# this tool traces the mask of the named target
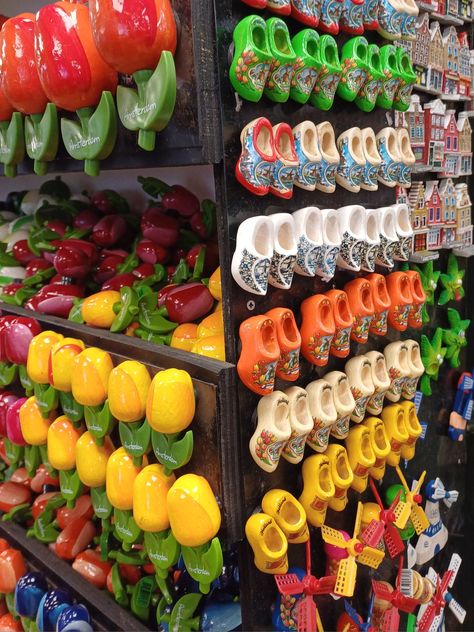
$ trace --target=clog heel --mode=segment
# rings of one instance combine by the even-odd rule
[[[330,350],[330,354],[336,357],[343,358],[348,357],[350,350],[350,335],[353,323],[353,316],[350,307],[349,301],[346,293],[341,290],[333,289],[325,293],[331,302],[335,324],[335,334],[332,340]]]
[[[401,158],[401,166],[399,178],[399,184],[404,187],[411,187],[411,173],[416,161],[416,158],[411,147],[411,143],[407,128],[400,128],[397,130],[399,151]]]
[[[364,355],[360,355],[352,358],[346,362],[344,370],[348,378],[351,390],[355,403],[355,407],[351,417],[352,421],[359,423],[364,419],[366,410],[367,403],[370,398],[375,392],[375,388],[372,377],[372,369],[370,360]]]
[[[254,554],[254,562],[257,569],[264,573],[273,574],[285,574],[288,570],[288,560],[287,556],[288,542],[284,534],[271,516],[263,513],[255,513],[247,521],[245,528],[245,534]]]
[[[342,75],[337,90],[339,96],[347,101],[354,101],[365,82],[367,77],[368,67],[368,41],[363,37],[353,37],[342,46],[341,57]],[[345,0],[343,7],[348,3],[352,3],[353,0]]]
[[[388,322],[390,326],[399,331],[406,331],[408,324],[408,315],[413,303],[413,299],[409,277],[406,272],[393,272],[386,276],[387,287],[391,302],[391,306],[388,315]]]
[[[292,283],[297,252],[297,247],[293,217],[290,213],[276,213],[269,217],[273,227],[273,253],[270,266],[268,282],[273,286],[282,289],[289,289]]]
[[[386,109],[392,109],[396,93],[401,83],[401,78],[399,75],[396,53],[396,47],[390,44],[380,47],[380,55],[381,67],[384,77],[380,91],[376,101],[376,106]]]
[[[366,237],[361,249],[361,269],[367,272],[374,272],[376,258],[380,244],[379,214],[377,209],[365,209],[367,233]]]
[[[395,247],[393,255],[395,260],[404,261],[408,261],[412,250],[413,232],[410,216],[410,211],[407,204],[395,204],[394,207],[396,230],[399,240]]]
[[[354,35],[360,35],[364,32],[363,19],[363,8],[364,0],[344,0],[339,23],[340,31]]]
[[[403,459],[410,460],[414,457],[415,453],[416,443],[422,433],[422,428],[417,415],[415,404],[410,401],[403,401],[400,405],[404,413],[404,423],[409,437],[407,442],[401,446],[400,454]]]
[[[341,238],[338,219],[338,211],[334,209],[321,209],[323,236],[323,243],[316,272],[324,281],[328,281],[334,276],[336,269],[336,262],[341,246]]]
[[[361,251],[366,235],[366,216],[364,207],[357,205],[351,205],[342,207],[338,209],[338,218],[341,237],[342,242],[337,261],[337,264],[340,268],[353,271],[359,271],[361,263]]]
[[[388,40],[398,40],[401,36],[401,25],[404,8],[402,0],[379,0],[377,17],[379,25],[377,31],[383,37]]]
[[[399,464],[401,455],[401,447],[408,442],[409,436],[405,424],[405,414],[401,405],[397,404],[391,404],[384,407],[381,417],[384,424],[387,436],[389,438],[391,450],[387,457],[387,462],[390,466],[394,467]]]
[[[343,287],[348,296],[350,306],[354,319],[351,335],[351,339],[360,344],[367,343],[369,333],[369,329],[375,312],[370,282],[363,278],[358,278],[349,282]]]
[[[384,354],[377,351],[373,350],[365,354],[371,363],[372,375],[372,379],[375,389],[374,393],[367,402],[367,411],[372,415],[378,415],[382,412],[385,395],[391,385],[391,380],[388,372]]]
[[[337,149],[334,130],[330,122],[326,121],[316,125],[318,137],[321,157],[319,179],[316,183],[316,189],[326,193],[333,193],[336,186],[335,176],[340,162],[340,157]]]
[[[329,508],[335,511],[344,511],[348,501],[347,493],[353,481],[353,473],[348,458],[347,451],[342,445],[336,444],[330,444],[327,449],[325,455],[329,459],[331,471],[331,475],[335,486],[335,493],[328,503]]]
[[[377,30],[379,26],[378,19],[378,0],[365,0],[363,7],[363,14],[362,16],[364,28],[365,31],[373,30]]]
[[[400,83],[395,94],[393,105],[394,109],[403,112],[407,111],[410,106],[411,96],[413,88],[417,81],[417,76],[412,65],[411,55],[402,47],[397,47],[397,58],[398,74],[400,78]]]
[[[378,181],[377,179],[378,171],[382,164],[382,159],[377,150],[375,134],[372,128],[365,128],[361,130],[362,143],[366,164],[363,171],[360,185],[362,189],[369,191],[376,191],[378,188]]]
[[[323,243],[322,238],[322,218],[320,209],[316,207],[306,207],[293,213],[293,217],[295,229],[295,234],[297,242],[297,254],[295,268],[295,272],[303,276],[314,277],[316,273],[319,259],[321,255],[322,247]]]
[[[306,513],[300,502],[291,494],[285,490],[279,489],[272,489],[266,493],[262,499],[261,505],[264,513],[271,516],[275,521],[284,534],[289,544],[298,544],[306,542],[309,536]]]
[[[290,15],[291,11],[291,4],[290,0],[267,0],[267,8],[274,13],[279,15],[286,16]]]
[[[414,0],[402,0],[403,6],[403,14],[401,24],[400,26],[402,39],[410,41],[416,40],[416,28],[417,18],[420,11],[418,6]]]
[[[273,129],[269,120],[261,117],[252,121],[242,129],[241,137],[242,151],[236,166],[235,173],[237,181],[252,193],[259,196],[267,195],[273,180],[273,174],[275,167],[276,156],[273,138]]]
[[[310,121],[304,121],[293,129],[293,133],[295,150],[298,160],[298,166],[296,176],[294,181],[294,185],[302,189],[309,191],[314,191],[320,178],[321,154],[319,148],[317,130],[315,125]]]
[[[290,309],[277,307],[267,312],[267,316],[273,321],[276,329],[277,340],[280,351],[280,355],[276,370],[276,376],[287,381],[295,381],[299,376],[300,367],[299,360],[299,356],[301,344],[301,337],[297,327],[294,315]]]
[[[409,373],[404,382],[402,388],[402,395],[405,399],[412,400],[415,396],[419,379],[424,374],[425,370],[421,357],[421,352],[419,342],[410,339],[403,342],[407,345],[408,353],[407,357],[408,359]]]
[[[382,336],[386,335],[388,327],[388,312],[391,306],[391,300],[387,288],[385,276],[377,273],[372,273],[365,277],[371,286],[371,290],[374,307],[374,317],[371,322],[369,330],[371,334]]]
[[[302,323],[300,329],[302,341],[301,352],[306,359],[311,363],[318,366],[323,366],[327,364],[329,356],[329,352],[332,340],[335,333],[335,323],[331,303],[325,295],[318,294],[304,300],[301,305]]]
[[[289,200],[293,195],[293,186],[297,176],[298,166],[298,157],[296,153],[292,129],[287,123],[281,123],[273,127],[274,143],[276,160],[269,191],[277,197]]]
[[[368,477],[369,469],[374,466],[376,459],[371,440],[369,429],[363,425],[359,425],[351,428],[345,441],[346,448],[350,465],[353,472],[353,481],[350,487],[361,494],[366,489],[368,482]]]
[[[328,446],[329,435],[332,427],[337,422],[338,414],[335,405],[332,385],[322,378],[309,383],[306,387],[310,409],[313,420],[313,428],[307,438],[307,443],[311,448],[317,452],[324,452]]]
[[[337,413],[337,419],[331,430],[331,435],[339,439],[345,439],[349,431],[350,419],[355,407],[355,402],[351,392],[349,381],[345,373],[338,371],[332,371],[323,377],[332,387],[334,402]]]
[[[367,77],[360,89],[355,99],[356,104],[363,112],[371,112],[375,107],[378,96],[382,88],[384,77],[381,64],[380,51],[379,47],[373,43],[368,46],[367,61]],[[370,2],[365,2],[364,7],[370,4]]]
[[[264,95],[274,102],[283,103],[289,100],[291,84],[295,71],[296,59],[296,55],[293,49],[289,32],[286,23],[279,18],[271,18],[266,21],[268,47],[273,59],[264,90]]]
[[[360,192],[360,186],[363,172],[366,166],[366,162],[362,144],[361,130],[357,127],[353,127],[343,132],[337,139],[337,146],[340,156],[340,162],[336,174],[336,182],[348,191],[356,193]]]
[[[391,449],[390,443],[386,433],[383,421],[377,417],[369,417],[363,421],[363,425],[369,429],[371,445],[375,455],[375,463],[369,470],[369,474],[376,480],[382,480],[385,473],[386,461]]]
[[[307,103],[313,90],[318,74],[318,69],[320,65],[319,50],[319,36],[317,32],[312,29],[304,29],[297,34],[292,40],[292,45],[297,57],[297,63],[295,73],[293,77],[290,93],[290,97],[295,101],[301,104]]]
[[[239,226],[236,239],[236,247],[232,260],[231,269],[234,280],[244,290],[254,294],[263,295],[267,294],[270,267],[273,255],[273,224],[269,217],[257,216],[244,220]]]
[[[410,377],[410,368],[408,360],[408,346],[405,341],[395,341],[386,346],[383,351],[385,358],[388,372],[391,379],[391,384],[386,394],[387,399],[393,402],[398,402],[401,396],[402,390],[405,384],[406,379]]]
[[[250,15],[239,22],[234,30],[233,39],[235,49],[232,63],[229,72],[229,78],[234,89],[242,98],[256,103],[261,99],[271,66],[272,56],[268,47],[265,21],[260,16]]]
[[[319,21],[319,0],[291,0],[291,14],[294,19],[313,28],[317,28]]]
[[[299,500],[306,512],[308,522],[315,527],[319,527],[324,524],[328,503],[335,493],[335,488],[331,473],[330,462],[326,455],[318,454],[306,458],[302,466],[303,490]]]
[[[393,268],[394,264],[393,257],[399,240],[396,230],[396,220],[394,208],[391,206],[378,209],[379,215],[380,239],[380,245],[376,259],[376,263],[387,268]]]
[[[423,307],[426,301],[426,294],[423,288],[421,278],[418,272],[413,270],[409,270],[405,272],[409,278],[412,302],[408,315],[408,326],[414,328],[419,328],[423,326],[422,317],[422,313]]]
[[[399,153],[397,133],[394,128],[386,127],[381,130],[376,136],[377,148],[382,160],[381,164],[378,171],[378,181],[388,187],[395,187],[399,181],[399,177],[401,161],[401,157]]]
[[[291,435],[291,428],[289,418],[289,411],[290,405],[288,397],[282,391],[275,391],[272,394],[260,399],[257,409],[257,427],[249,443],[249,447],[251,455],[257,465],[267,472],[273,472],[278,466],[282,450]]]
[[[339,34],[339,22],[342,10],[344,0],[323,0],[322,2],[320,18],[318,27],[320,31],[333,35]]]
[[[309,405],[308,393],[302,388],[294,386],[286,389],[285,394],[289,400],[289,419],[291,430],[291,435],[284,447],[281,456],[291,463],[296,464],[302,460],[304,452],[306,440],[309,434],[313,429],[313,420]]]
[[[334,97],[341,77],[342,69],[339,59],[338,47],[334,38],[330,35],[321,35],[319,42],[319,51],[321,62],[321,66],[319,72],[310,100],[311,104],[319,109],[326,111],[332,107],[334,101]]]
[[[277,364],[280,357],[280,352],[275,325],[271,319],[263,315],[258,315],[249,318],[242,322],[239,329],[239,334],[242,346],[241,352],[237,365],[238,374],[245,386],[257,394],[266,395],[273,391]]]

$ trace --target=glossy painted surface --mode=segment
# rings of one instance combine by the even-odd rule
[[[24,402],[19,411],[19,417],[21,429],[23,437],[27,444],[38,446],[45,445],[47,441],[49,427],[56,414],[51,412],[49,418],[43,418],[36,397],[32,396]]]
[[[113,368],[112,359],[108,353],[94,347],[90,347],[77,356],[74,361],[71,383],[73,398],[82,405],[91,406],[97,406],[103,404],[107,397],[108,379]]]
[[[176,480],[174,474],[166,477],[163,466],[159,464],[153,464],[144,468],[135,479],[133,486],[133,515],[136,523],[143,531],[152,532],[159,532],[169,528],[170,524],[166,502],[168,491]]]
[[[48,459],[52,467],[58,470],[70,470],[74,468],[76,463],[76,456],[75,452],[76,444],[80,436],[80,430],[76,429],[68,418],[64,414],[55,420],[49,427],[47,435],[47,439]]]
[[[84,344],[81,340],[72,338],[65,338],[50,348],[50,353],[48,365],[49,379],[49,384],[58,390],[65,392],[71,392],[71,382],[74,359],[85,349]]]
[[[191,378],[186,371],[175,369],[168,369],[159,373],[153,378],[148,394],[146,412],[148,422],[155,431],[167,433],[175,433],[186,429],[191,423],[195,413],[195,397]]]
[[[40,384],[49,384],[49,361],[50,351],[52,347],[63,339],[63,335],[52,331],[44,331],[31,341],[28,352],[27,365],[27,372],[31,380]]]
[[[93,488],[105,485],[107,463],[110,456],[114,451],[114,447],[109,437],[105,438],[103,446],[98,446],[93,437],[89,432],[85,432],[78,440],[75,446],[75,452],[76,468],[80,479],[83,484]]]
[[[133,507],[133,488],[134,482],[139,473],[141,468],[134,465],[132,458],[127,453],[123,447],[119,447],[108,459],[106,471],[106,490],[107,496],[110,502],[116,509],[125,510],[131,510]],[[146,456],[143,461],[146,463]]]
[[[151,383],[151,379],[147,369],[142,363],[128,360],[122,363],[113,369],[109,377],[108,388],[108,392],[109,404],[112,415],[120,421],[127,422],[135,422],[144,419],[148,392]]]

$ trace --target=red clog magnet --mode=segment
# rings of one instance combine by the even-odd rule
[[[329,352],[336,329],[331,301],[328,297],[322,294],[318,294],[304,300],[301,305],[302,323],[300,330],[301,332],[302,343],[301,352],[308,361],[318,366],[323,366],[327,364],[329,356]]]
[[[375,311],[370,282],[363,278],[358,278],[349,282],[345,285],[344,289],[348,296],[350,306],[354,319],[351,335],[351,339],[358,343],[365,344],[368,339],[369,329],[373,319]]]
[[[372,297],[374,305],[374,317],[371,323],[369,330],[371,334],[382,336],[386,335],[388,327],[387,325],[388,311],[391,305],[391,302],[386,283],[385,276],[377,273],[372,273],[365,277],[371,286]]]
[[[238,374],[243,383],[251,390],[260,395],[266,395],[272,392],[274,387],[276,369],[280,356],[280,348],[278,344],[276,327],[272,319],[265,315],[257,315],[249,318],[241,323],[239,333],[242,347],[237,367]]]
[[[353,315],[350,306],[348,296],[343,290],[333,289],[325,293],[332,305],[333,313],[335,324],[335,334],[332,340],[330,351],[331,355],[341,358],[347,357],[350,351],[350,338],[353,322]]]
[[[408,317],[408,327],[418,328],[422,327],[423,323],[422,318],[422,310],[426,300],[426,294],[423,288],[421,279],[419,273],[413,270],[406,271],[406,273],[409,278],[412,297],[412,304],[409,310]]]
[[[277,339],[280,350],[280,356],[276,370],[276,376],[284,380],[293,381],[299,377],[300,366],[299,361],[299,357],[301,345],[301,336],[296,324],[295,318],[293,313],[290,309],[277,307],[267,312],[267,316],[272,319],[276,327]]]
[[[413,302],[410,279],[406,272],[393,272],[386,276],[387,287],[391,302],[391,306],[388,315],[388,322],[390,326],[399,331],[406,331],[408,324],[408,315]]]

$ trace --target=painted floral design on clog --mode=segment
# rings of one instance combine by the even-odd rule
[[[297,166],[287,165],[277,158],[274,167],[271,187],[277,191],[283,197],[285,197],[292,193],[293,188],[293,184],[297,176],[298,169]]]
[[[278,60],[274,60],[270,68],[270,70],[265,87],[269,90],[274,90],[275,88],[280,92],[285,94],[290,92],[291,83],[295,70],[294,64],[281,64]]]
[[[307,437],[307,442],[313,450],[320,452],[324,451],[327,447],[331,430],[331,426],[323,426],[323,422],[317,419],[314,419],[314,427]]]
[[[253,366],[252,376],[252,380],[258,388],[264,391],[272,392],[274,387],[277,362],[269,362],[259,361]]]
[[[295,181],[301,184],[305,188],[312,190],[320,180],[320,163],[309,159],[304,150],[302,140],[302,135],[300,131],[297,131],[294,135],[295,149],[299,164],[297,170]]]
[[[339,164],[331,164],[327,162],[323,157],[320,163],[320,184],[325,187],[332,189],[336,185],[335,178],[336,174]]]
[[[366,81],[359,91],[358,97],[364,98],[371,104],[375,104],[378,96],[382,88],[383,83],[381,79],[373,78],[370,72],[367,76]]]
[[[344,0],[340,20],[340,26],[352,33],[359,33],[363,32],[363,26],[362,3],[354,3],[353,0]]]
[[[341,75],[337,73],[333,73],[323,64],[314,88],[313,93],[316,98],[312,103],[321,109],[326,110],[330,109],[333,103],[336,91],[340,81]]]
[[[419,379],[419,377],[410,378],[412,377],[406,377],[403,386],[403,396],[406,399],[413,399],[415,396]]]
[[[266,294],[268,287],[268,278],[270,270],[271,260],[267,258],[261,259],[252,254],[246,248],[242,252],[242,257],[239,266],[239,274],[246,285],[260,294]]]
[[[407,328],[408,316],[410,309],[410,305],[396,305],[391,311],[392,318],[401,328],[405,329]]]
[[[315,276],[317,268],[318,261],[321,255],[321,246],[315,246],[314,243],[309,241],[305,235],[301,235],[298,242],[298,249],[296,261],[296,265],[309,276]]]
[[[397,242],[389,240],[383,235],[381,235],[377,253],[377,259],[381,265],[388,267],[393,267],[394,263],[393,258],[395,249]]]
[[[334,246],[322,245],[321,251],[317,266],[317,274],[322,277],[323,280],[327,280],[331,279],[334,275],[336,270],[336,265],[337,259],[339,252],[339,246]]]
[[[242,154],[238,164],[238,167],[243,177],[250,185],[256,188],[268,188],[272,182],[275,163],[264,159],[257,151],[253,143],[253,128],[247,128],[243,142]]]
[[[413,304],[409,309],[409,314],[411,326],[416,328],[421,327],[423,323],[422,318],[422,314],[424,303],[418,304],[419,305]]]
[[[394,257],[400,260],[408,261],[411,253],[413,240],[413,235],[406,237],[401,237],[397,243],[396,241],[393,253]]]
[[[263,463],[272,466],[279,463],[281,451],[285,443],[284,441],[277,441],[277,438],[269,431],[263,429],[256,441],[255,454]]]
[[[285,353],[280,356],[280,360],[278,362],[278,371],[286,376],[293,376],[299,374],[300,367],[299,362],[299,349],[295,349],[297,350],[292,350]]]
[[[380,412],[373,414],[379,414],[383,408],[384,401],[386,392],[384,391],[380,392],[375,392],[372,396],[367,403],[366,408],[370,408],[371,412],[376,410]]]
[[[320,24],[321,30],[324,30],[332,34],[337,34],[339,29],[339,24],[343,3],[339,0],[323,0],[322,7],[321,6]]]
[[[373,317],[374,316],[356,316],[354,319],[354,323],[351,334],[354,340],[355,340],[359,343],[363,344],[367,343],[369,330]]]
[[[309,97],[309,96],[313,90],[318,74],[317,70],[314,68],[305,66],[304,61],[300,58],[298,58],[295,67],[295,71],[291,83],[291,87],[296,88]]]
[[[341,246],[339,252],[339,257],[351,268],[355,270],[360,269],[361,257],[361,249],[363,242],[347,232],[343,233]]]
[[[391,159],[387,149],[386,138],[379,138],[377,142],[377,148],[382,160],[382,164],[380,165],[378,173],[383,180],[387,182],[398,182],[400,171],[400,163]]]
[[[378,171],[378,167],[372,165],[367,161],[365,166],[362,171],[362,183],[370,187],[377,187],[378,185],[377,177]]]
[[[267,4],[268,8],[277,13],[285,15],[289,15],[291,9],[290,0],[268,0]]]
[[[410,105],[411,100],[411,96],[413,89],[414,83],[405,83],[403,80],[402,84],[397,91],[394,98],[394,102],[398,105],[397,109],[404,110],[408,109]]]
[[[331,431],[331,435],[339,439],[345,439],[349,433],[350,421],[350,415],[339,418],[336,423],[332,426]]]
[[[248,49],[243,52],[237,63],[235,71],[235,75],[238,81],[245,85],[250,84],[257,92],[263,92],[270,68],[270,62],[260,62],[258,57],[252,50]]]
[[[377,16],[380,28],[388,34],[394,39],[400,37],[401,33],[401,25],[403,14],[399,12],[390,4],[389,0],[379,0]]]
[[[354,59],[346,58],[342,60],[342,69],[341,84],[346,84],[347,89],[356,93],[357,94],[359,92],[367,78],[367,72],[365,69],[358,67],[357,63]]]
[[[398,89],[401,81],[399,77],[393,77],[392,73],[388,69],[384,69],[384,73],[386,80],[382,82],[380,93],[382,98],[387,102],[393,103],[397,89]]]
[[[305,448],[306,438],[307,436],[300,434],[296,432],[293,432],[290,438],[285,445],[283,449],[282,453],[291,459],[296,460],[301,460]]]
[[[314,358],[319,366],[326,364],[328,360],[330,347],[333,336],[331,335],[324,336],[311,336],[309,339],[308,348],[310,353]]]
[[[365,28],[376,29],[378,26],[378,20],[377,16],[378,6],[378,0],[367,0],[363,3],[362,10],[362,20]]]
[[[352,416],[359,419],[363,419],[365,415],[367,404],[371,396],[367,396],[361,397],[360,394],[360,390],[356,389],[351,389],[355,402],[355,407]],[[356,397],[356,395],[357,394],[360,396]]]
[[[296,260],[296,256],[293,255],[289,256],[275,252],[274,253],[271,261],[269,274],[272,279],[280,286],[290,287],[292,282]]]
[[[350,335],[352,330],[352,326],[347,328],[342,328],[336,331],[336,333],[332,340],[331,347],[331,354],[335,352],[339,355],[342,354],[346,354],[350,348]]]
[[[375,272],[375,265],[376,255],[379,247],[378,244],[370,244],[366,242],[361,243],[360,255],[361,267],[366,271],[371,272]]]
[[[356,163],[350,153],[347,138],[343,138],[342,140],[338,140],[338,148],[340,156],[340,163],[337,169],[339,176],[347,181],[351,187],[359,187],[362,176],[363,166]]]
[[[382,335],[380,336],[386,335],[387,331],[387,326],[388,310],[386,310],[375,314],[370,326],[370,331],[376,335]]]

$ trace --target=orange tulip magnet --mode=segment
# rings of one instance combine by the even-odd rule
[[[374,304],[374,317],[371,322],[369,330],[371,334],[382,336],[386,335],[388,327],[387,324],[388,312],[391,306],[391,302],[386,283],[385,276],[377,273],[373,273],[366,276],[366,280],[370,283],[373,302]]]
[[[277,307],[269,311],[266,315],[273,320],[276,330],[278,344],[280,348],[280,356],[276,370],[276,376],[287,381],[295,381],[299,376],[299,357],[301,345],[301,336],[297,327],[294,315],[290,309]]]
[[[265,315],[249,317],[240,326],[239,333],[242,347],[237,366],[239,377],[248,388],[259,395],[265,395],[273,391],[277,365],[280,358],[280,351],[275,324],[272,319]]]
[[[391,272],[386,278],[387,286],[391,302],[391,306],[388,315],[388,322],[390,326],[399,331],[406,331],[408,324],[408,315],[413,302],[410,280],[406,272]]]
[[[360,344],[365,344],[368,339],[369,329],[373,319],[375,310],[372,295],[370,283],[364,278],[358,278],[351,281],[345,285],[344,289],[348,297],[350,306],[354,319],[351,335],[351,339]]]
[[[341,290],[334,289],[326,292],[327,298],[331,301],[335,325],[335,334],[332,340],[330,350],[331,355],[341,358],[348,357],[350,350],[350,336],[353,324],[353,318],[347,294]]]
[[[301,305],[302,323],[300,330],[301,331],[302,343],[301,352],[308,361],[318,366],[324,366],[328,363],[330,347],[336,330],[333,312],[332,304],[328,297],[322,294],[317,294],[304,300]]]

